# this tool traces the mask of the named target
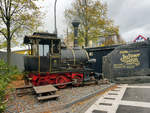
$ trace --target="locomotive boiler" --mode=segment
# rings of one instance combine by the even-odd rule
[[[44,33],[35,33],[31,36],[25,36],[24,40],[24,44],[28,44],[30,47],[30,55],[24,57],[24,61],[25,71],[28,72],[27,77],[28,78],[30,78],[30,80],[34,86],[49,84],[61,84],[57,86],[60,88],[65,88],[68,83],[72,83],[75,86],[79,86],[84,82],[85,78],[93,76],[97,79],[99,75],[93,72],[94,71],[87,66],[91,63],[95,61],[90,59],[85,49],[82,49],[78,46],[72,49],[67,47],[61,46],[61,40],[57,38],[56,39],[56,34]]]

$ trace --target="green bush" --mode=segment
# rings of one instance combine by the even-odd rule
[[[6,98],[5,98],[9,91],[7,88],[9,83],[13,80],[15,80],[17,76],[15,76],[19,74],[18,68],[17,70],[17,67],[12,66],[8,66],[4,61],[0,60],[0,113],[2,113],[5,109],[6,103],[4,102]]]

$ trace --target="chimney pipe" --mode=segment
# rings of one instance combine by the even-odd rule
[[[80,22],[78,18],[75,18],[72,22],[72,24],[74,28],[74,48],[78,47],[78,29]]]

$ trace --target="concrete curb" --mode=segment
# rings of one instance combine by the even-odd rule
[[[114,87],[117,85],[113,83],[114,84],[110,84],[110,85],[105,87],[102,89],[100,89],[94,92],[84,96],[79,99],[73,101],[69,103],[61,105],[48,107],[44,107],[43,109],[43,106],[41,110],[41,108],[34,109],[36,110],[31,110],[23,112],[20,113],[32,113],[36,112],[37,113],[37,111],[40,113],[46,111],[44,112],[49,111],[50,111],[50,112],[64,109],[71,107],[73,105],[86,100],[95,96],[101,93],[103,93],[109,89]]]
[[[84,101],[90,98],[95,96],[100,93],[103,92],[108,89],[116,85],[117,84],[112,84],[109,86],[107,86],[102,89],[96,91],[92,93],[82,97],[81,98],[71,102],[71,103],[66,104],[64,107],[65,108],[71,107],[72,105],[78,103],[82,101]]]

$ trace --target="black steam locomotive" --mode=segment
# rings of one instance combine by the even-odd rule
[[[89,69],[89,65],[96,61],[94,60],[96,59],[89,59],[88,53],[87,53],[85,49],[81,49],[81,48],[77,46],[72,49],[64,46],[62,46],[61,41],[60,39],[56,38],[56,34],[44,33],[35,33],[31,36],[25,36],[24,40],[24,44],[28,44],[30,48],[30,55],[24,57],[24,61],[25,71],[28,72],[27,76],[30,80],[34,86],[36,86],[48,84],[57,84],[59,88],[65,88],[68,83],[72,83],[75,86],[80,86],[83,82],[91,77],[96,79],[96,80],[100,79],[100,75],[96,73],[94,73],[93,69]]]

